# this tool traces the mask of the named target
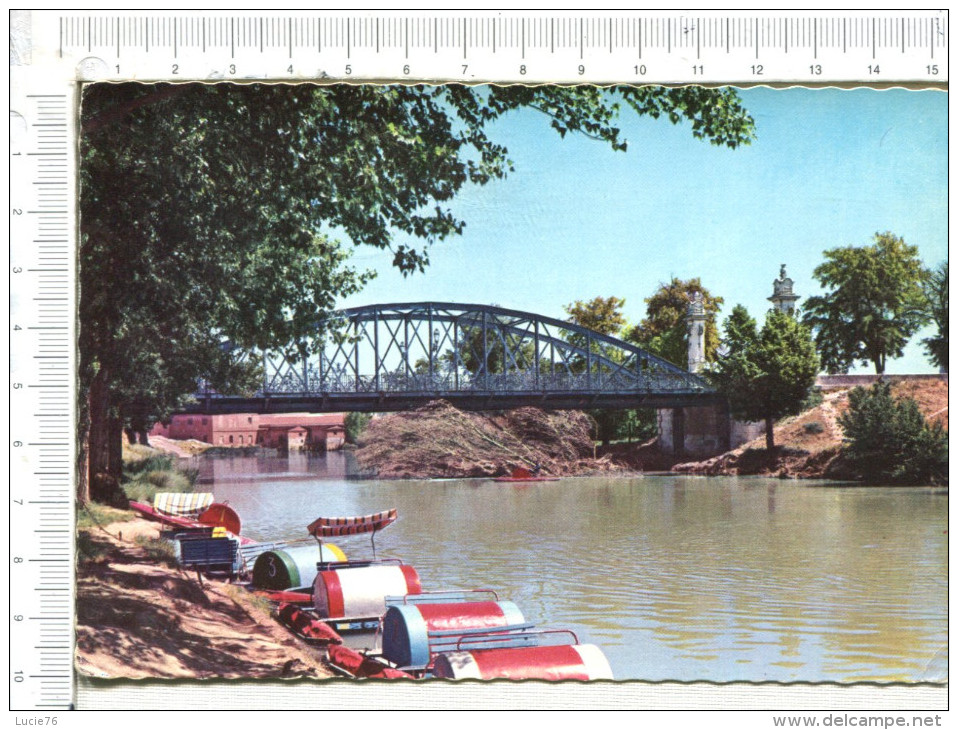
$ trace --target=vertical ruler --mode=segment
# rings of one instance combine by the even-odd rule
[[[71,158],[73,101],[71,93],[32,93],[24,88],[11,115],[10,180],[10,346],[10,491],[9,498],[11,663],[10,708],[65,709],[72,704],[73,594],[73,371],[73,162]]]
[[[426,82],[750,84],[778,83],[818,85],[846,83],[947,85],[948,15],[946,11],[737,12],[521,12],[449,11],[265,12],[258,14],[177,11],[161,12],[94,12],[12,11],[11,20],[10,250],[8,272],[10,292],[9,545],[10,709],[66,709],[72,705],[73,589],[73,491],[75,475],[75,277],[76,111],[83,81],[304,80],[363,82]]]

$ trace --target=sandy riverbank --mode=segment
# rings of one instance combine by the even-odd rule
[[[78,542],[75,665],[79,673],[102,678],[254,678],[333,677],[323,661],[325,652],[298,639],[270,617],[267,604],[237,586],[205,578],[200,584],[195,575],[166,564],[157,544],[150,541],[159,537],[159,524],[136,518],[81,531]]]

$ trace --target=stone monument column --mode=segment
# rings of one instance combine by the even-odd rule
[[[706,363],[705,350],[705,335],[706,315],[704,307],[704,299],[701,292],[693,292],[690,297],[690,303],[688,307],[686,320],[688,329],[688,370],[694,373],[702,371]]]
[[[793,280],[786,275],[786,265],[782,263],[779,278],[773,282],[773,295],[767,299],[772,302],[775,309],[790,314],[794,314],[796,301],[801,297],[793,293]]]

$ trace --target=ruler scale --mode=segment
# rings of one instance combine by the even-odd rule
[[[943,63],[947,49],[947,14],[927,12],[914,14],[786,16],[660,15],[655,17],[583,16],[535,17],[501,14],[491,17],[448,14],[439,18],[390,15],[299,17],[201,16],[184,18],[156,16],[65,16],[58,18],[58,54],[62,59],[86,52],[103,61],[104,78],[181,79],[238,78],[294,79],[319,75],[350,80],[372,79],[592,83],[724,83],[947,82],[947,69]]]
[[[902,10],[804,13],[547,12],[280,12],[251,16],[240,13],[179,11],[140,13],[14,11],[11,17],[10,282],[10,500],[8,505],[10,588],[10,709],[65,709],[72,705],[75,416],[74,391],[76,196],[75,118],[82,81],[319,80],[355,82],[649,83],[690,84],[913,85],[947,87],[948,12]]]
[[[10,534],[11,708],[64,709],[72,705],[73,490],[72,323],[72,172],[69,157],[72,105],[68,93],[29,93],[22,97],[16,117],[11,116],[11,276],[11,429]]]

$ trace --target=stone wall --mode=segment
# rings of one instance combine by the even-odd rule
[[[878,381],[880,376],[873,374],[845,375],[819,375],[815,385],[823,391],[850,388],[859,386],[867,387]],[[942,374],[916,374],[894,375],[886,374],[881,377],[884,382],[893,383],[907,381],[939,381],[948,382],[948,373]]]

